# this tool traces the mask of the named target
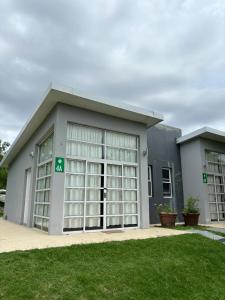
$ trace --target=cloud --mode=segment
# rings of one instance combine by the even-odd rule
[[[0,39],[0,138],[12,141],[28,117],[33,112],[50,81],[55,81],[73,87],[81,93],[102,99],[108,99],[117,103],[122,101],[135,105],[141,105],[146,109],[159,111],[165,115],[165,123],[182,128],[186,132],[204,125],[225,129],[224,113],[225,109],[225,5],[223,0],[170,0],[134,0],[94,0],[72,1],[52,0],[42,1],[2,0],[0,4],[0,16],[1,20]]]

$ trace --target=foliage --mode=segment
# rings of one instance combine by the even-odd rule
[[[199,213],[199,210],[198,205],[199,199],[197,198],[195,198],[191,196],[192,197],[187,198],[186,201],[186,205],[184,209],[184,213]]]
[[[162,213],[175,213],[174,209],[172,209],[168,203],[161,203],[157,204],[157,203],[154,205],[156,209],[159,214]]]
[[[216,241],[210,240],[196,234],[189,234],[178,236],[120,242],[84,245],[76,245],[68,247],[26,251],[19,251],[0,254],[0,299],[14,300],[29,299],[111,299],[137,299],[158,299],[163,300],[174,299],[178,300],[189,299],[225,299],[225,272],[224,245]]]
[[[0,168],[0,189],[4,189],[6,188],[7,176],[7,169],[5,168]],[[8,147],[11,145],[7,142],[2,142],[2,140],[0,140],[0,161],[1,161],[3,157],[6,154]]]

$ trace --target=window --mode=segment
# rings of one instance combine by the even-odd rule
[[[53,134],[52,134],[42,142],[39,146],[39,156],[37,166],[36,184],[34,208],[34,227],[36,227],[43,230],[48,231],[49,215],[50,200],[51,184],[52,166],[53,146]]]
[[[67,146],[65,170],[64,222],[63,232],[73,231],[104,230],[112,228],[138,227],[138,207],[139,203],[138,176],[138,137],[133,135],[95,128],[72,123],[68,123],[67,128]]]
[[[163,190],[163,197],[167,198],[171,198],[172,196],[172,190],[171,169],[169,168],[163,168],[162,170],[162,174]]]
[[[153,196],[152,185],[152,167],[150,164],[148,167],[148,196],[151,197]]]

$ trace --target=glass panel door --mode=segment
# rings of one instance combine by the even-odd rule
[[[111,164],[107,164],[106,171],[106,191],[107,191],[105,204],[106,202],[106,229],[115,228],[119,228],[123,227],[123,214],[124,210],[123,203],[123,197],[122,170],[122,163],[121,165]]]

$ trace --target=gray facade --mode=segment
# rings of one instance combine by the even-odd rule
[[[159,223],[159,217],[157,213],[155,208],[155,204],[165,203],[169,203],[171,207],[175,209],[178,213],[178,219],[182,221],[181,213],[183,206],[182,174],[181,173],[180,146],[176,144],[176,139],[181,136],[181,130],[177,128],[172,127],[159,124],[153,127],[148,129],[148,165],[152,166],[152,197],[149,197],[149,207],[150,223],[153,224]],[[167,198],[163,197],[162,170],[164,168],[170,168],[172,172],[172,198]]]
[[[139,188],[139,217],[138,226],[141,228],[147,228],[149,225],[149,205],[148,196],[147,173],[147,157],[146,153],[147,145],[147,134],[146,125],[137,122],[133,122],[125,119],[118,118],[76,107],[70,106],[66,104],[58,103],[49,114],[46,119],[36,131],[13,160],[10,163],[8,167],[8,178],[6,199],[5,216],[8,220],[19,224],[23,224],[25,193],[26,170],[31,169],[31,181],[29,193],[29,198],[28,221],[26,225],[32,227],[33,225],[33,220],[35,192],[38,155],[38,146],[43,139],[47,136],[49,132],[53,131],[53,162],[55,157],[66,157],[66,133],[67,123],[70,122],[87,126],[135,135],[139,138],[138,152]],[[53,166],[51,181],[51,195],[49,217],[48,230],[49,234],[63,234],[64,193],[65,173],[56,173]]]
[[[28,226],[32,226],[33,220],[33,206],[35,194],[36,167],[37,161],[38,149],[38,145],[45,137],[49,132],[53,130],[56,122],[56,110],[54,109],[38,129],[33,135],[27,144],[26,143],[15,159],[9,164],[8,169],[7,189],[6,196],[6,202],[4,212],[5,217],[10,221],[20,224],[23,224],[24,205],[25,195],[25,174],[26,170],[31,170],[31,182],[29,195],[30,203],[28,211]]]
[[[191,196],[195,197],[199,199],[200,218],[200,222],[204,224],[211,222],[210,212],[209,185],[214,182],[203,182],[203,173],[207,174],[208,178],[212,175],[214,176],[212,170],[209,169],[208,161],[206,156],[208,152],[214,152],[220,154],[225,154],[225,146],[224,142],[219,142],[217,141],[199,137],[197,137],[189,141],[185,142],[180,145],[181,149],[182,173],[183,180],[184,202],[185,202],[187,198]],[[215,176],[219,177],[220,176],[224,177],[222,172],[215,172]],[[224,199],[219,202],[224,207]],[[224,221],[224,213],[222,213],[221,221]],[[224,188],[221,189],[221,195],[224,195]],[[224,182],[221,182],[221,186],[224,186]],[[220,185],[218,182],[218,187]],[[212,191],[212,196],[214,193]],[[213,206],[214,201],[212,201]],[[215,204],[216,206],[216,199]]]

